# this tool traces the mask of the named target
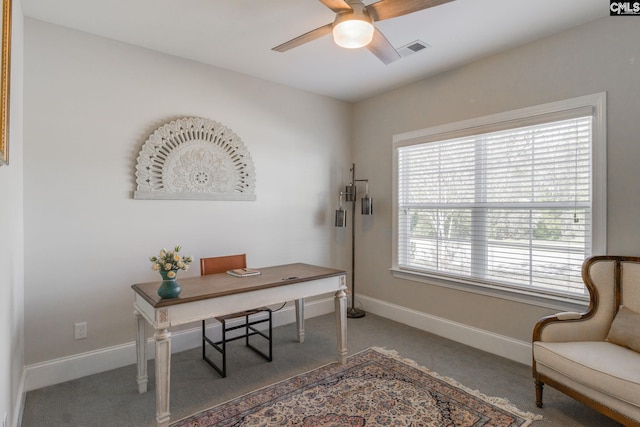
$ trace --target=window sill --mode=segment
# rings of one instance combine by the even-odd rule
[[[584,312],[588,308],[589,302],[588,296],[581,297],[577,296],[576,297],[547,294],[541,294],[518,288],[514,288],[498,285],[487,284],[441,277],[433,275],[395,268],[391,268],[390,270],[394,278],[402,279],[434,285],[471,293],[493,297],[559,311],[569,311]]]

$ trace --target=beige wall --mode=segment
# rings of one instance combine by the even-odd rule
[[[356,264],[357,289],[360,294],[523,341],[529,341],[533,325],[538,318],[554,311],[540,306],[501,299],[405,280],[393,279],[389,270],[392,262],[392,135],[535,105],[606,91],[608,98],[608,183],[608,253],[640,256],[640,199],[638,165],[640,161],[640,43],[640,26],[636,20],[607,17],[560,34],[415,83],[357,103],[354,114],[354,155],[360,175],[369,179],[376,206],[376,219],[364,221],[358,229],[357,241],[359,246]]]
[[[24,344],[24,295],[23,216],[23,143],[22,119],[23,97],[22,89],[23,83],[23,23],[21,5],[19,1],[13,1],[10,97],[10,143],[9,147],[10,165],[0,166],[0,287],[2,291],[0,298],[0,424],[6,418],[8,426],[17,425],[23,384]]]
[[[25,273],[25,349],[27,365],[131,342],[135,338],[131,284],[160,279],[147,259],[164,247],[181,244],[184,254],[201,257],[247,252],[249,265],[256,267],[297,261],[346,268],[332,221],[336,190],[348,172],[352,106],[346,103],[219,69],[30,19],[25,21],[25,151],[24,155]],[[257,202],[133,200],[135,161],[142,144],[157,127],[185,115],[214,119],[234,131],[244,142],[252,156],[256,170]],[[73,340],[73,324],[88,321],[88,339]],[[198,262],[181,277],[199,274]]]

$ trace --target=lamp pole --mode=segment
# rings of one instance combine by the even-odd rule
[[[347,308],[347,317],[352,318],[360,318],[365,316],[365,311],[355,307],[355,223],[356,199],[357,195],[356,182],[364,182],[367,184],[367,188],[365,196],[361,202],[361,213],[364,215],[373,215],[372,200],[368,194],[368,180],[364,179],[356,179],[356,175],[355,162],[351,169],[351,182],[346,188],[345,193],[345,200],[352,202],[352,232],[352,241],[351,284],[351,291],[352,295],[351,308]]]

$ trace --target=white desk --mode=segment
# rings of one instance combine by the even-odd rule
[[[137,378],[139,394],[147,391],[146,322],[153,327],[155,343],[156,413],[157,425],[164,427],[170,424],[170,397],[171,327],[213,317],[292,300],[296,300],[296,317],[299,343],[304,341],[304,298],[331,293],[335,294],[335,307],[337,330],[337,343],[338,357],[341,363],[346,363],[347,350],[346,295],[346,275],[344,271],[298,263],[280,266],[261,268],[261,275],[239,278],[231,276],[225,273],[178,279],[183,289],[179,297],[172,299],[162,299],[157,294],[160,281],[132,285],[135,297],[134,311],[137,321]]]

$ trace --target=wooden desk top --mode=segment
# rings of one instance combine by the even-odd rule
[[[163,299],[157,293],[161,280],[132,285],[132,289],[155,308],[163,307],[217,297],[302,282],[343,275],[345,271],[301,263],[261,268],[256,268],[262,274],[238,278],[225,273],[183,278],[178,277],[178,281],[183,289],[178,297],[170,299]]]

